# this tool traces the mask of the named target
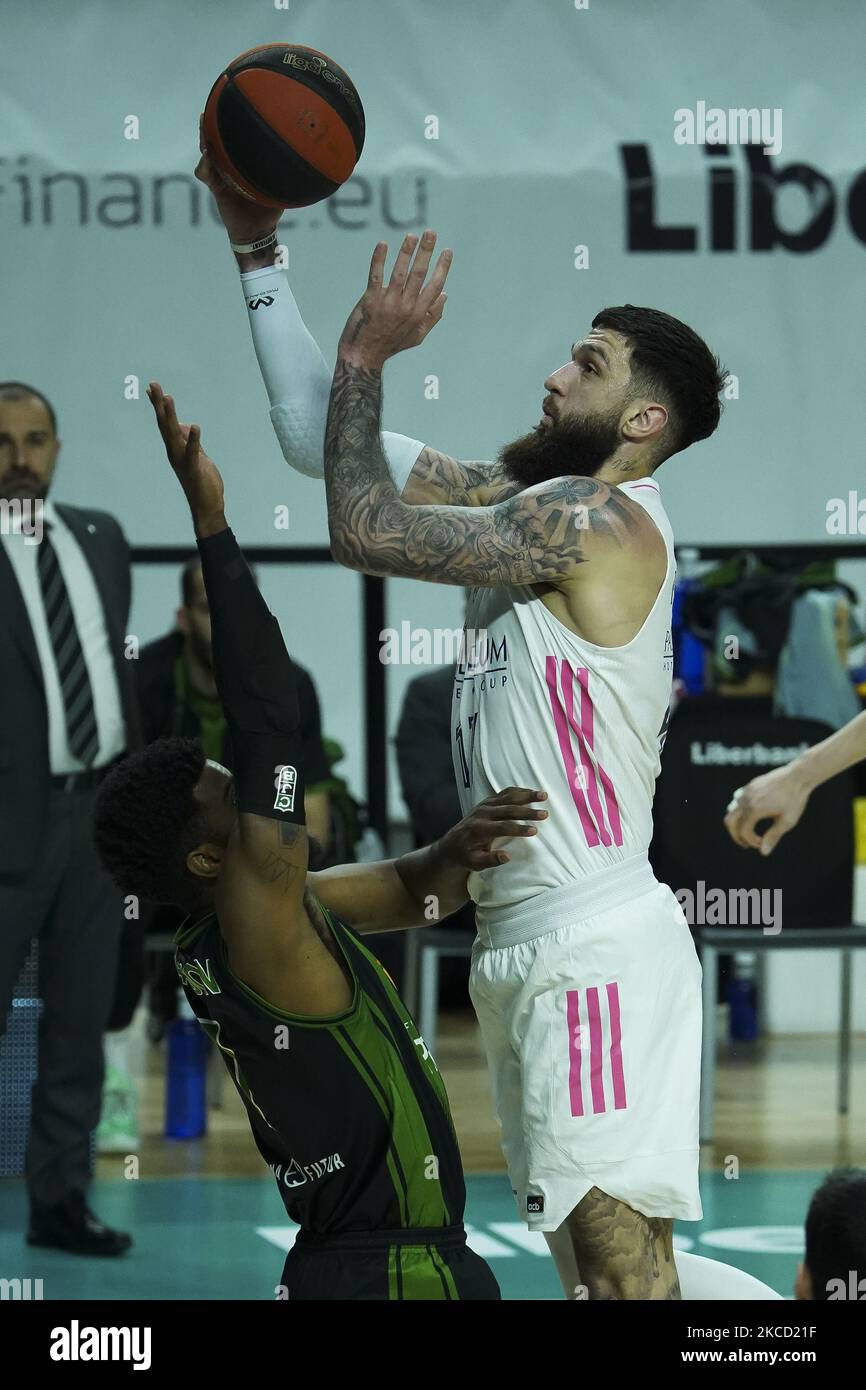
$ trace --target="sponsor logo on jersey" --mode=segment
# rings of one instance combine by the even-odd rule
[[[806,751],[809,746],[806,742],[787,747],[765,745],[759,742],[745,746],[729,746],[717,741],[705,742],[694,740],[690,745],[690,760],[692,764],[714,766],[743,765],[756,765],[761,766],[786,764]]]
[[[221,994],[221,988],[213,976],[211,963],[209,958],[203,963],[196,959],[186,963],[176,962],[176,967],[179,975],[184,984],[197,996]]]
[[[277,794],[274,805],[274,809],[285,812],[294,810],[295,795],[297,783],[297,771],[293,766],[283,765],[277,768],[277,777],[276,782]]]
[[[544,1195],[528,1194],[526,1200],[526,1206],[527,1214],[531,1215],[544,1214]]]
[[[431,1058],[431,1054],[422,1037],[420,1035],[413,1037],[413,1042],[414,1046],[419,1047],[422,1055],[422,1060],[426,1061]],[[404,1024],[411,1037],[413,1025],[408,1021]]]
[[[475,629],[466,628],[465,633],[467,640],[458,665],[455,678],[458,693],[463,682],[481,679],[481,689],[506,684],[508,677],[507,637],[503,634],[497,641],[485,628]]]
[[[269,1164],[277,1182],[288,1188],[295,1188],[305,1184],[308,1180],[313,1181],[346,1167],[338,1152],[302,1166],[293,1157],[288,1164]]]

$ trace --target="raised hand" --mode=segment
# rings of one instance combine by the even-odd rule
[[[427,229],[420,240],[411,234],[406,237],[396,259],[389,282],[384,284],[384,272],[388,249],[387,244],[378,243],[373,253],[366,291],[349,316],[338,346],[338,358],[362,367],[377,369],[390,357],[403,350],[419,345],[442,316],[447,297],[442,291],[453,259],[449,248],[440,254],[429,280],[425,283],[436,241],[436,233]]]
[[[202,449],[199,426],[183,424],[178,421],[173,397],[165,395],[159,382],[150,382],[147,393],[153,406],[157,422],[169,462],[183,489],[188,501],[198,535],[213,534],[226,528],[223,480],[215,464]]]

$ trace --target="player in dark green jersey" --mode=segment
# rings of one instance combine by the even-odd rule
[[[215,676],[231,739],[234,774],[207,760],[196,741],[164,739],[120,763],[101,785],[95,831],[102,859],[124,890],[148,900],[180,904],[190,912],[177,937],[176,965],[190,1004],[223,1056],[248,1113],[256,1144],[273,1173],[289,1216],[302,1227],[285,1265],[281,1290],[291,1299],[497,1299],[499,1289],[489,1266],[467,1247],[463,1222],[465,1187],[457,1142],[441,1075],[388,975],[361,938],[367,931],[422,925],[446,916],[465,901],[467,873],[507,861],[496,839],[536,833],[538,791],[513,787],[481,804],[437,843],[396,860],[308,872],[295,672],[279,630],[226,523],[222,479],[200,445],[198,427],[179,425],[172,400],[154,383],[149,392],[169,459],[190,504],[212,618]]]

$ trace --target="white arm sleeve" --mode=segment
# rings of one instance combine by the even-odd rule
[[[303,322],[284,269],[275,266],[241,274],[254,347],[270,403],[270,417],[285,460],[300,473],[316,478],[324,478],[324,440],[332,377],[320,349]],[[382,431],[381,439],[395,487],[401,493],[425,444],[405,436]]]

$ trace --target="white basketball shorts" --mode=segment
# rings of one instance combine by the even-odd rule
[[[668,886],[657,884],[631,901],[512,946],[492,947],[475,940],[469,989],[481,1026],[506,1162],[520,1213],[532,1230],[554,1231],[593,1187],[651,1217],[699,1220],[702,1214],[698,1183],[701,1028],[701,968],[683,911]]]

